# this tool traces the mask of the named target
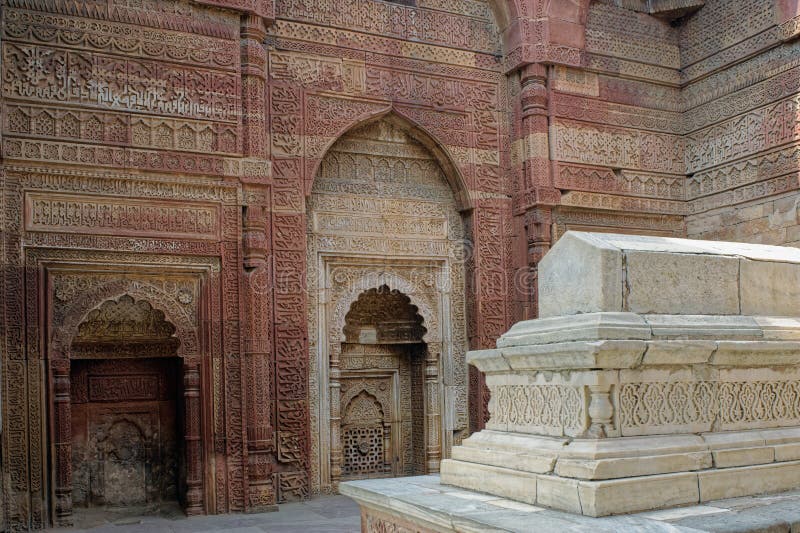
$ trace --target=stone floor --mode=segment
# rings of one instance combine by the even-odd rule
[[[324,496],[304,502],[279,505],[279,511],[270,513],[217,515],[187,518],[177,505],[165,506],[155,509],[140,509],[136,512],[107,510],[78,512],[75,517],[76,528],[52,530],[57,532],[126,533],[177,533],[200,532],[257,533],[360,533],[360,513],[357,505],[350,499],[344,496]]]
[[[374,493],[383,493],[387,482],[392,486],[387,491],[418,511],[431,512],[441,518],[451,513],[452,524],[458,523],[465,531],[491,531],[559,533],[564,532],[737,532],[800,533],[800,491],[711,502],[707,504],[600,519],[578,516],[519,503],[491,496],[440,485],[437,476],[425,476],[398,480],[371,480],[354,483]],[[173,533],[204,532],[253,533],[360,533],[360,518],[358,506],[347,496],[326,496],[299,503],[282,504],[274,513],[221,515],[186,518],[177,505],[151,509],[141,509],[139,513],[107,510],[79,513],[75,519],[79,527],[59,531],[102,533]]]

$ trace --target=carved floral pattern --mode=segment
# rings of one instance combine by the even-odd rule
[[[658,432],[660,428],[687,427],[696,428],[700,431],[709,431],[713,428],[720,430],[730,430],[739,427],[776,427],[800,424],[800,380],[780,381],[724,382],[710,381],[655,383],[631,383],[620,386],[620,418],[623,434],[632,435]]]
[[[559,435],[565,430],[576,430],[584,427],[586,414],[584,395],[579,388],[562,385],[503,385],[495,388],[489,402],[490,424],[508,424],[509,428],[514,428],[519,431],[523,431],[527,428],[544,428]]]

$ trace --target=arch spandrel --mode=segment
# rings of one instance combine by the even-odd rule
[[[345,342],[344,331],[347,313],[362,293],[377,286],[385,285],[404,294],[410,298],[412,304],[418,306],[418,313],[422,318],[426,331],[421,340],[426,343],[442,341],[439,322],[436,318],[440,311],[431,300],[429,295],[421,292],[417,286],[401,274],[396,272],[383,272],[376,278],[379,285],[375,285],[376,279],[368,270],[352,285],[341,292],[334,292],[333,297],[335,304],[329,329],[329,336],[337,339],[341,342]]]

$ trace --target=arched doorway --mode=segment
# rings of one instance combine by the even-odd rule
[[[342,415],[340,425],[342,446],[341,467],[341,479],[425,474],[426,470],[425,421],[425,363],[427,350],[423,338],[426,331],[417,307],[401,292],[384,285],[361,293],[346,315],[341,355],[340,402]]]
[[[308,306],[312,427],[317,428],[311,451],[312,491],[336,490],[339,479],[437,472],[440,458],[448,456],[450,448],[467,434],[465,275],[469,252],[458,198],[465,192],[453,190],[460,179],[448,179],[439,157],[429,150],[434,141],[396,115],[388,115],[354,128],[334,143],[320,164],[308,203]],[[406,300],[406,308],[417,307],[418,323],[398,313],[399,301],[381,304],[382,298]],[[355,431],[353,423],[357,409],[369,423]],[[403,407],[403,387],[425,392],[411,396]],[[405,416],[403,411],[425,413],[418,417]],[[361,457],[365,466],[353,467]]]
[[[71,338],[68,359],[54,360],[55,400],[54,422],[57,429],[56,474],[60,482],[57,491],[60,517],[74,515],[79,523],[91,524],[98,514],[94,511],[112,508],[117,512],[150,512],[163,505],[180,502],[189,514],[197,509],[196,487],[188,487],[188,470],[196,470],[196,465],[189,466],[187,457],[196,455],[194,442],[189,443],[189,434],[198,428],[187,428],[187,420],[197,419],[197,404],[186,400],[197,396],[197,371],[179,356],[181,341],[176,335],[176,328],[159,309],[154,308],[148,301],[125,294],[105,301],[84,315]]]

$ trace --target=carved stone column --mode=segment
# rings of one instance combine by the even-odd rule
[[[50,364],[52,378],[54,419],[55,477],[56,521],[58,526],[69,526],[72,522],[72,448],[70,380],[70,359],[53,359]]]
[[[275,503],[276,497],[272,481],[274,465],[274,429],[273,414],[274,392],[272,365],[272,269],[266,258],[270,246],[267,228],[268,212],[264,206],[259,204],[260,191],[249,190],[249,196],[256,201],[245,209],[243,228],[244,252],[244,281],[247,307],[244,340],[244,356],[247,403],[248,474],[249,490],[247,505],[249,510],[264,510]]]
[[[266,107],[265,103],[266,91],[266,51],[263,44],[266,37],[266,28],[264,20],[258,16],[250,14],[244,14],[241,20],[242,113],[243,153],[244,157],[262,157],[266,155],[266,128],[265,115]]]
[[[266,36],[266,26],[263,18],[253,14],[244,14],[241,21],[242,103],[242,152],[245,158],[241,163],[241,180],[244,185],[243,244],[244,288],[246,296],[244,343],[245,382],[247,422],[247,448],[248,488],[246,508],[252,511],[263,511],[275,504],[276,496],[273,480],[275,446],[272,415],[274,398],[272,363],[272,273],[269,257],[271,250],[268,227],[270,218],[270,165],[267,160],[266,107],[266,53],[263,43]]]
[[[532,316],[536,309],[536,294],[537,264],[549,249],[551,244],[552,207],[560,202],[560,192],[554,188],[549,153],[549,121],[547,75],[547,67],[540,64],[532,64],[524,67],[520,73],[521,131],[520,147],[522,151],[523,181],[520,194],[516,202],[516,210],[524,216],[527,267],[530,273],[523,278],[529,283],[525,291],[530,297],[525,315]]]
[[[434,473],[439,471],[442,454],[441,421],[441,407],[439,361],[441,350],[430,344],[426,353],[425,366],[425,405],[426,427],[426,469],[428,473]]]
[[[340,360],[341,344],[332,342],[329,348],[330,352],[329,363],[329,383],[330,405],[330,465],[331,485],[333,490],[337,490],[341,476],[342,468],[343,450],[341,440],[341,375]],[[334,339],[337,337],[329,337]]]
[[[204,514],[203,489],[203,465],[201,427],[201,406],[200,373],[199,363],[184,361],[183,371],[184,393],[184,419],[186,451],[186,512],[188,516]]]
[[[525,231],[526,258],[529,271],[528,280],[531,284],[529,288],[530,302],[530,314],[535,316],[538,305],[538,293],[537,289],[538,271],[538,265],[549,249],[552,243],[552,206],[536,206],[527,210],[523,218]]]

